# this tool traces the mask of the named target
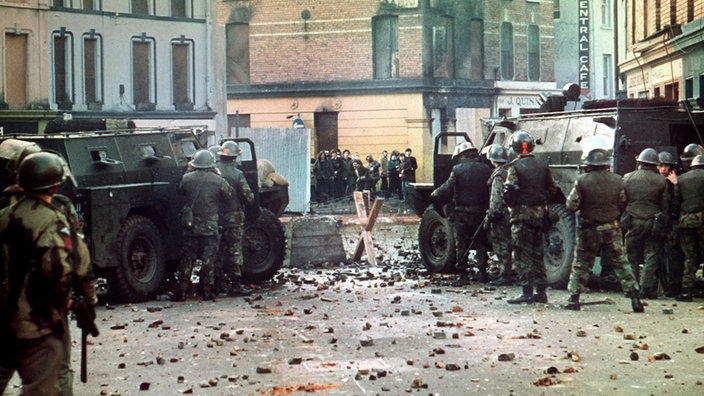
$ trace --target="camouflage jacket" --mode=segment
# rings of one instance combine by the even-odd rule
[[[503,199],[503,189],[508,170],[506,165],[501,165],[494,169],[488,181],[490,188],[489,213],[494,215],[494,217],[499,218],[507,215],[508,211],[507,207]]]
[[[183,177],[179,186],[179,190],[185,197],[184,205],[192,205],[193,221],[193,227],[188,231],[194,235],[218,235],[218,228],[219,214],[222,208],[227,205],[229,200],[233,199],[233,189],[225,179],[208,169],[187,172]]]
[[[254,203],[254,195],[242,171],[238,169],[235,162],[220,161],[217,166],[221,173],[221,175],[230,185],[233,189],[233,198],[226,201],[221,211],[219,220],[221,225],[226,226],[241,219],[245,205],[249,205]]]
[[[69,222],[58,208],[33,195],[29,194],[18,200],[15,204],[0,211],[0,227],[3,231],[2,246],[3,262],[7,264],[7,306],[9,310],[11,326],[18,339],[34,339],[53,333],[61,333],[69,309],[71,285],[72,281],[87,277],[90,270],[90,261],[87,255],[87,248],[82,239],[73,239]],[[78,251],[86,260],[77,268],[72,261],[72,255]]]

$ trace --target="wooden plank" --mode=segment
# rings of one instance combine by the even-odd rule
[[[376,257],[374,248],[372,240],[372,235],[371,231],[365,231],[362,231],[363,240],[364,240],[365,249],[367,256],[367,261],[372,265],[376,266]]]
[[[354,191],[353,194],[356,209],[358,217],[362,222],[367,223],[367,210],[365,204],[363,193],[359,191]]]
[[[374,226],[379,214],[384,202],[384,198],[376,198],[371,209],[367,223],[364,230],[371,232]]]

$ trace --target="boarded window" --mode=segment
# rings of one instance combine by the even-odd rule
[[[102,83],[101,60],[99,40],[100,39],[87,37],[84,40],[84,79],[85,101],[88,104],[102,102],[102,93],[101,91]]]
[[[538,81],[540,78],[540,38],[538,25],[528,25],[527,30],[528,58],[528,81]]]
[[[191,103],[190,88],[191,74],[190,49],[191,47],[189,43],[172,43],[172,74],[173,104],[180,104]]]
[[[248,84],[250,80],[249,51],[249,25],[241,23],[232,23],[227,25],[226,30],[226,56],[227,84]]]
[[[380,16],[373,18],[373,50],[374,78],[378,79],[399,78],[398,41],[398,16]]]
[[[53,36],[53,58],[54,80],[54,102],[58,105],[60,109],[69,109],[73,99],[72,91],[73,89],[71,59],[71,49],[70,36],[63,34]]]
[[[186,11],[186,0],[171,0],[171,16],[180,17],[185,17],[187,16]]]
[[[500,61],[501,80],[512,80],[514,77],[514,61],[513,38],[513,28],[511,23],[507,22],[502,22],[500,30],[500,52],[501,56]]]
[[[148,0],[131,0],[131,12],[134,14],[139,14],[148,15],[149,11]]]
[[[470,47],[470,59],[471,63],[470,78],[474,80],[482,80],[484,77],[483,65],[484,67],[483,50],[484,36],[483,21],[479,19],[472,19],[470,22],[470,26],[468,42]]]
[[[433,29],[433,73],[434,77],[443,77],[447,78],[451,77],[451,70],[452,61],[450,40],[447,27],[443,26],[435,26]]]
[[[10,110],[17,109],[25,109],[27,106],[27,46],[28,36],[23,34],[19,35],[5,33],[5,71],[4,80],[6,83],[4,100],[8,105]]]
[[[150,41],[133,41],[132,55],[133,61],[132,68],[133,74],[132,78],[133,90],[133,103],[138,107],[143,104],[152,103],[151,98],[152,77],[151,73],[152,55],[151,57],[152,46]]]

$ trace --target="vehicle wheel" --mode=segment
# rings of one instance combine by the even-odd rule
[[[109,285],[112,295],[125,302],[132,302],[143,301],[152,297],[159,287],[164,279],[166,265],[164,256],[164,252],[159,230],[149,218],[139,215],[132,215],[125,220],[118,235],[117,242],[120,259],[117,266],[113,269]]]
[[[552,288],[559,289],[565,289],[569,280],[575,246],[575,219],[574,214],[567,209],[564,205],[558,204],[552,204],[547,207],[552,215],[556,215],[560,218],[553,225],[549,232],[544,235],[544,261],[548,283]]]
[[[282,267],[285,256],[286,246],[286,241],[283,227],[278,218],[269,209],[261,208],[261,213],[253,223],[246,224],[244,229],[242,245],[243,261],[243,266],[242,271],[244,280],[250,282],[255,282],[267,280],[273,277],[278,271]]]
[[[447,218],[443,217],[431,206],[426,209],[421,218],[418,234],[418,240],[421,259],[428,270],[434,273],[455,273],[456,252],[455,251],[455,241],[450,221]]]

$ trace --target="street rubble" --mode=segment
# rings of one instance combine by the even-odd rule
[[[247,395],[332,394],[337,395],[585,395],[599,393],[626,395],[660,394],[687,395],[704,393],[701,367],[704,360],[704,308],[701,300],[686,304],[672,299],[646,300],[646,313],[634,315],[623,293],[598,291],[583,295],[584,302],[608,299],[613,303],[586,305],[581,312],[567,311],[560,306],[567,300],[567,291],[548,289],[549,304],[509,305],[505,300],[519,294],[519,287],[493,287],[475,282],[465,287],[452,287],[456,276],[427,273],[418,255],[416,238],[417,224],[386,225],[375,231],[376,266],[348,261],[283,268],[272,281],[253,286],[256,293],[248,297],[225,298],[204,302],[195,297],[185,302],[157,300],[135,304],[102,303],[97,312],[100,337],[88,339],[88,383],[74,381],[76,395],[136,395],[140,394]],[[359,225],[344,226],[343,239],[349,257],[358,239]],[[73,368],[78,372],[80,365],[80,334],[73,321]],[[5,395],[19,394],[17,377]]]

